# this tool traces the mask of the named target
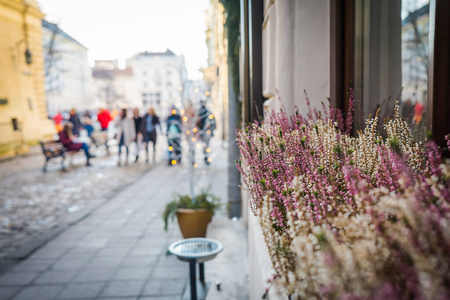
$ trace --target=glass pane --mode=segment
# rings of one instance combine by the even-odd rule
[[[402,7],[402,84],[403,88],[402,99],[402,117],[412,124],[418,124],[422,123],[425,116],[425,109],[427,101],[428,56],[428,38],[429,16],[429,1],[419,0],[402,0]]]
[[[424,136],[426,112],[427,94],[428,60],[428,46],[429,0],[382,0],[376,1],[360,0],[355,2],[355,76],[354,85],[357,98],[363,100],[356,103],[355,112],[356,128],[361,129],[366,118],[371,114],[372,116],[379,111],[380,127],[384,119],[390,117],[393,113],[394,102],[397,98],[400,102],[402,116],[410,123],[414,131],[421,132],[420,137]]]

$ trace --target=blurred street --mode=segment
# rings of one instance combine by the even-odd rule
[[[165,205],[175,192],[185,193],[189,191],[188,163],[169,167],[161,155],[165,146],[162,138],[158,146],[156,163],[145,164],[143,159],[137,163],[130,163],[126,166],[117,167],[117,155],[106,156],[104,149],[99,149],[92,167],[85,167],[85,159],[82,154],[78,155],[66,172],[61,172],[58,160],[50,164],[47,173],[42,173],[43,156],[39,153],[1,162],[1,205],[0,216],[3,223],[1,234],[2,274],[0,278],[0,299],[179,299],[188,281],[188,264],[166,255],[168,245],[181,238],[177,224],[170,224],[168,233],[164,233],[161,215]],[[210,290],[211,299],[247,299],[247,246],[246,229],[241,221],[233,222],[226,217],[226,180],[227,176],[226,153],[217,140],[213,142],[213,162],[209,167],[200,162],[195,174],[196,188],[211,186],[211,192],[221,198],[223,205],[209,226],[208,237],[222,241],[225,249],[217,258],[205,264],[206,281],[221,282],[222,291]]]
[[[39,243],[49,233],[62,228],[84,216],[94,208],[105,202],[122,188],[137,180],[140,175],[152,169],[155,164],[145,164],[143,159],[136,164],[132,163],[125,167],[117,168],[117,147],[113,147],[109,157],[103,147],[93,151],[99,156],[92,161],[93,167],[85,167],[86,160],[83,152],[74,155],[72,166],[69,158],[65,161],[67,171],[62,171],[60,166],[61,158],[56,158],[50,161],[47,172],[43,174],[42,169],[44,158],[40,146],[36,146],[29,155],[17,157],[0,163],[0,232],[0,259],[11,255],[17,258],[25,257],[32,248],[23,246],[33,240]],[[160,148],[159,155],[164,146],[161,140]]]

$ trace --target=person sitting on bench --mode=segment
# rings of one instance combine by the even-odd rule
[[[83,149],[85,153],[87,160],[87,166],[91,166],[90,161],[91,158],[95,157],[95,155],[89,153],[89,146],[85,143],[78,143],[73,141],[72,126],[73,126],[71,122],[66,122],[63,127],[63,130],[58,133],[60,142],[62,143],[65,148],[69,151],[77,151],[81,149]]]

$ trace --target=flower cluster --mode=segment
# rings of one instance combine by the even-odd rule
[[[252,124],[236,135],[243,161],[236,162],[251,196],[251,209],[259,219],[277,277],[276,282],[281,285],[296,299],[446,299],[450,297],[450,168],[442,163],[437,146],[432,142],[414,141],[407,123],[400,118],[398,104],[392,119],[385,121],[384,132],[377,131],[378,115],[368,119],[364,130],[351,135],[354,92],[350,91],[350,106],[346,116],[339,110],[323,106],[323,112],[309,109],[306,119],[297,112],[289,118],[284,111],[268,115],[265,122]]]

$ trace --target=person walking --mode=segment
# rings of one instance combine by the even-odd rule
[[[112,120],[111,115],[109,111],[103,108],[100,108],[99,112],[97,115],[97,119],[100,124],[101,128],[101,131],[107,131],[110,121]]]
[[[76,138],[77,137],[80,135],[80,131],[83,127],[81,121],[76,112],[75,108],[72,108],[70,112],[69,122],[71,122],[73,126],[72,129],[73,134]]]
[[[63,127],[62,123],[64,119],[60,111],[58,111],[56,115],[53,118],[55,125],[55,127],[58,134],[63,128]]]
[[[199,132],[199,136],[203,143],[203,148],[204,160],[207,165],[210,165],[210,160],[209,155],[211,151],[209,147],[210,141],[214,134],[214,130],[216,129],[216,123],[214,115],[210,112],[206,106],[206,101],[202,100],[201,102],[201,106],[198,112],[198,116],[197,125]]]
[[[148,151],[149,143],[153,143],[153,163],[155,160],[157,134],[156,127],[159,126],[161,132],[161,126],[159,117],[157,116],[153,107],[150,107],[147,114],[143,117],[141,123],[139,132],[141,133],[144,141],[146,145],[145,147],[146,153],[146,163],[150,162],[149,161],[149,155]]]
[[[422,116],[424,111],[424,105],[420,102],[422,101],[417,100],[414,107],[414,123],[417,124],[422,120]]]
[[[139,113],[139,109],[137,108],[135,108],[133,112],[133,118],[135,126],[135,129],[136,133],[139,133],[142,120],[142,118]],[[137,162],[139,157],[139,153],[141,148],[142,138],[142,136],[138,134],[136,139],[135,156],[135,162]]]
[[[90,159],[95,157],[95,155],[94,155],[89,152],[89,148],[87,144],[85,143],[80,143],[74,142],[74,140],[72,128],[73,126],[71,122],[66,122],[64,125],[62,130],[58,133],[60,142],[63,144],[64,148],[65,148],[69,151],[77,151],[81,149],[83,149],[85,153],[87,161],[86,165],[91,167],[90,160]]]
[[[86,116],[84,118],[84,122],[83,126],[87,133],[87,136],[90,138],[92,138],[92,135],[94,131],[94,127],[93,127],[91,118]]]
[[[127,109],[124,108],[120,110],[119,115],[115,122],[115,126],[117,129],[117,140],[119,141],[118,162],[118,166],[122,165],[121,164],[121,160],[122,146],[125,146],[126,152],[125,165],[129,164],[128,163],[129,149],[130,144],[136,139],[136,133],[134,123],[131,119],[127,117]]]
[[[177,163],[181,163],[181,148],[182,126],[181,117],[177,110],[175,106],[172,106],[170,113],[167,119],[167,124],[166,135],[168,143],[169,153],[168,161],[168,165],[173,165]]]

